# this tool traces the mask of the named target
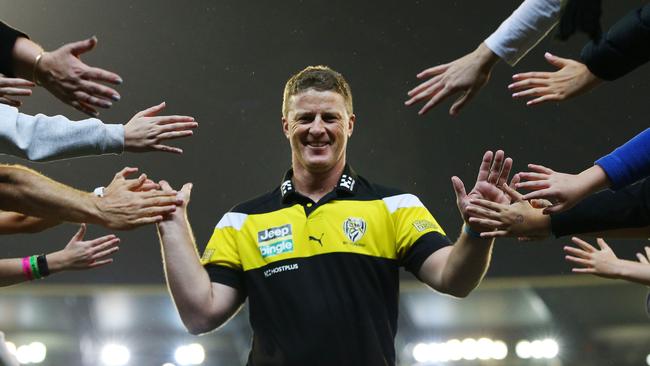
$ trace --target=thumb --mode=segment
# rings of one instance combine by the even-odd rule
[[[73,237],[73,240],[76,241],[82,241],[85,235],[87,226],[85,225],[87,224],[83,223],[80,226],[79,230],[77,232]]]
[[[568,63],[568,59],[562,58],[554,55],[548,52],[546,52],[544,56],[547,61],[548,62],[552,65],[558,68],[562,68],[563,67]]]
[[[466,196],[466,191],[463,183],[461,179],[456,176],[454,176],[450,179],[452,180],[452,185],[454,189],[457,199],[457,200],[461,200],[465,198]]]
[[[150,107],[137,113],[134,117],[146,117],[155,116],[166,107],[166,102],[161,102],[160,104]]]
[[[96,37],[94,36],[85,40],[74,42],[67,45],[70,49],[70,51],[74,56],[78,56],[83,53],[87,52],[93,49],[96,45],[98,41]]]
[[[193,188],[193,184],[191,183],[187,183],[183,185],[180,192],[182,193],[186,202],[189,202],[192,188]]]
[[[512,200],[512,202],[519,202],[523,200],[523,195],[517,191],[506,184],[505,185],[504,183],[503,188],[508,195]]]

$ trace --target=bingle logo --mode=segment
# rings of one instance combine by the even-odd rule
[[[346,235],[353,243],[361,239],[361,237],[365,234],[366,230],[366,222],[362,218],[358,218],[350,217],[344,221],[343,226],[343,230]]]
[[[293,190],[292,184],[291,180],[287,180],[282,183],[280,188],[281,190],[282,195],[284,195],[288,192],[292,190]]]
[[[287,237],[292,235],[291,223],[285,225],[271,228],[264,230],[258,232],[258,243],[262,243],[270,240]]]
[[[345,174],[341,176],[340,181],[340,186],[348,188],[351,192],[353,189],[355,184],[355,180],[350,176]]]

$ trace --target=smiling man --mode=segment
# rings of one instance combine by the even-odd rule
[[[343,77],[327,66],[306,67],[288,80],[284,92],[282,128],[291,146],[292,166],[278,187],[269,193],[236,206],[219,221],[201,259],[198,255],[187,216],[191,184],[186,184],[180,192],[184,204],[158,226],[169,288],[183,322],[191,333],[198,334],[210,331],[224,324],[248,298],[250,309],[250,321],[254,335],[248,365],[395,365],[394,339],[397,329],[399,278],[399,266],[404,267],[434,290],[460,297],[467,296],[480,282],[489,264],[492,241],[480,238],[481,227],[467,225],[454,245],[417,196],[368,182],[346,164],[346,147],[355,125],[351,91]],[[471,196],[504,203],[505,195],[496,187],[507,179],[512,162],[500,152],[485,154],[474,190],[467,194],[460,179],[452,177],[462,217]],[[163,189],[172,190],[166,182],[160,182]]]

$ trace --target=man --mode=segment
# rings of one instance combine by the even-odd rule
[[[237,206],[219,222],[200,261],[186,214],[192,184],[186,184],[180,193],[183,204],[158,225],[169,288],[183,322],[191,333],[200,334],[217,328],[233,316],[248,296],[254,337],[248,365],[395,365],[394,339],[397,329],[399,266],[403,266],[432,288],[457,297],[467,296],[480,282],[489,264],[492,241],[480,239],[481,226],[467,226],[454,245],[416,196],[371,183],[354,172],[346,163],[346,147],[355,125],[350,88],[342,76],[328,67],[316,66],[307,68],[292,77],[285,86],[282,125],[292,150],[292,169],[287,172],[281,185],[272,192]],[[476,188],[468,196],[460,179],[452,177],[462,213],[470,197],[481,197],[502,202],[504,195],[495,185],[505,181],[512,163],[500,150],[494,158],[491,152],[485,154]],[[165,181],[160,183],[164,191],[171,189]]]

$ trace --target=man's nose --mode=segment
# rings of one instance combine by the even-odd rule
[[[320,134],[325,133],[325,123],[321,117],[320,115],[317,115],[311,124],[310,129],[310,133],[313,134]]]

